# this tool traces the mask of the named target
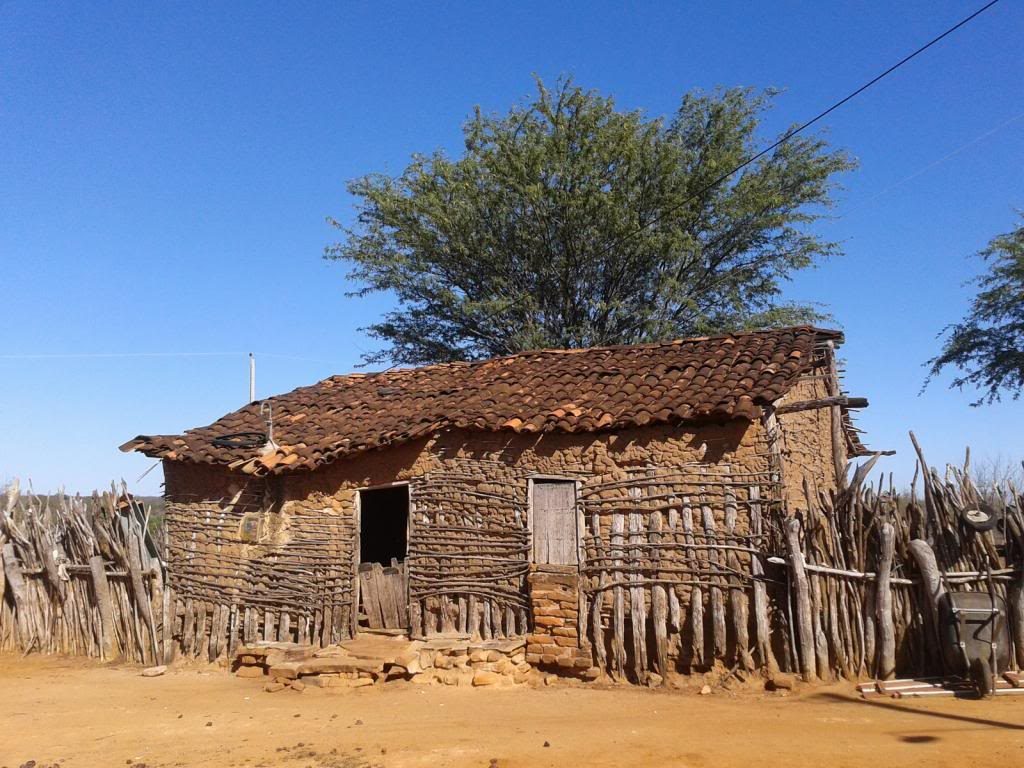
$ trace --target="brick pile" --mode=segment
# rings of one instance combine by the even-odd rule
[[[575,568],[562,569],[549,566],[533,570],[528,578],[534,627],[532,633],[527,637],[526,662],[541,669],[592,680],[600,675],[600,669],[593,666],[591,649],[585,638],[581,641],[578,633],[579,619],[579,575]]]

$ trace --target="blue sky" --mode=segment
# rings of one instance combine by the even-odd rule
[[[689,88],[740,85],[786,88],[764,126],[764,140],[816,113],[983,3],[977,2],[743,3],[329,3],[0,3],[0,405],[0,480],[31,477],[37,489],[90,489],[121,477],[132,483],[152,462],[118,453],[115,446],[138,433],[174,432],[210,421],[246,401],[248,351],[258,354],[258,395],[270,395],[352,368],[373,343],[357,331],[389,306],[387,297],[347,299],[343,266],[321,260],[322,248],[335,237],[324,218],[352,216],[345,180],[372,171],[399,172],[413,152],[460,148],[460,124],[475,105],[498,112],[532,92],[532,72],[552,80],[562,74],[614,96],[621,106],[665,115]],[[848,390],[873,404],[859,419],[871,446],[900,451],[884,465],[907,481],[914,466],[906,431],[914,428],[933,462],[959,461],[966,443],[980,456],[1021,457],[1024,408],[1019,401],[971,409],[974,393],[949,391],[942,380],[918,395],[938,330],[964,313],[970,293],[961,283],[979,269],[969,257],[994,235],[1011,229],[1024,202],[1024,4],[1006,0],[827,119],[828,139],[860,159],[860,170],[846,176],[834,215],[819,230],[842,243],[846,254],[798,277],[786,290],[789,298],[823,302],[847,334]],[[162,480],[157,469],[135,487],[154,493]]]

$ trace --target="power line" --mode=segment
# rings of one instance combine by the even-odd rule
[[[653,225],[659,223],[665,216],[673,214],[690,202],[727,180],[736,173],[742,170],[856,97],[984,12],[999,2],[998,0],[991,1],[915,50],[881,73],[826,109],[787,133],[779,139],[753,156],[662,213],[657,215],[616,242],[610,244],[599,252],[597,256],[602,256],[612,249],[616,248]]]
[[[916,171],[894,182],[879,190],[869,197],[850,207],[844,207],[845,215],[846,215],[865,206],[896,188],[913,180],[964,151],[1024,117],[1024,111],[1004,121],[953,150],[927,164]]]

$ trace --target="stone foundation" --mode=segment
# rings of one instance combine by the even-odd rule
[[[525,639],[477,641],[451,637],[422,641],[403,641],[393,654],[371,657],[350,654],[343,645],[320,649],[289,643],[262,643],[237,649],[233,666],[236,676],[247,678],[266,678],[268,693],[289,689],[300,691],[311,685],[322,688],[345,687],[361,687],[401,680],[419,684],[426,683],[481,686],[525,683],[538,673],[526,662]]]

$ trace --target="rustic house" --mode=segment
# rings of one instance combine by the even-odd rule
[[[274,639],[329,645],[366,629],[404,631],[415,637],[466,635],[487,638],[527,638],[527,659],[532,665],[592,676],[605,670],[637,679],[726,662],[770,666],[788,632],[772,632],[787,620],[785,589],[765,576],[765,552],[780,551],[780,520],[807,504],[807,488],[827,492],[842,484],[848,458],[865,453],[848,411],[867,404],[842,395],[835,354],[842,333],[805,326],[643,345],[523,353],[486,361],[343,375],[245,406],[211,424],[179,435],[141,436],[121,446],[164,461],[169,583],[184,606],[183,646],[216,635],[217,643]]]

